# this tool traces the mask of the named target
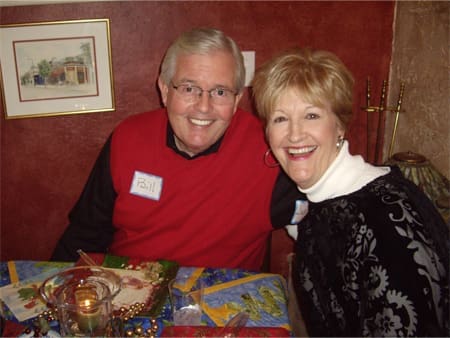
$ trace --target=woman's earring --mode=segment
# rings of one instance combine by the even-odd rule
[[[344,140],[343,136],[339,136],[338,138],[338,142],[336,144],[337,149],[339,149],[343,146]]]
[[[278,161],[277,161],[272,153],[271,149],[270,148],[265,152],[264,157],[264,162],[267,166],[271,168],[276,167],[280,165]],[[270,157],[273,160],[269,161]]]

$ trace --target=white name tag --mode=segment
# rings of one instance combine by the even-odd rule
[[[135,195],[154,200],[159,200],[161,195],[163,180],[162,178],[157,176],[138,171],[135,171],[133,178],[132,185],[131,183],[130,193]]]

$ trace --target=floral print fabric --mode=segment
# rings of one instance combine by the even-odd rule
[[[375,180],[356,193],[309,205],[309,213],[298,226],[299,235],[296,244],[296,262],[293,276],[301,310],[309,335],[318,336],[448,336],[449,307],[448,288],[448,229],[429,201],[417,187],[402,177],[397,169]]]

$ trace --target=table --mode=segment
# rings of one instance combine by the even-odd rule
[[[214,335],[217,331],[208,332],[204,330],[223,326],[228,319],[238,312],[244,310],[250,313],[250,318],[246,326],[247,330],[252,329],[271,328],[263,335],[285,335],[289,336],[291,329],[288,316],[285,286],[285,281],[283,277],[275,274],[259,273],[237,269],[225,269],[194,267],[180,267],[176,274],[190,274],[202,280],[206,286],[204,297],[204,305],[202,321],[204,335]],[[74,263],[60,262],[12,261],[10,262],[0,262],[0,286],[4,286],[14,282],[32,281],[37,276],[50,275],[74,265]],[[167,299],[155,319],[143,316],[138,316],[127,322],[125,328],[131,334],[134,328],[139,328],[144,331],[152,325],[157,324],[156,336],[165,335],[165,330],[169,330],[170,335],[178,335],[171,322],[170,303]],[[21,329],[32,326],[36,318],[19,321],[3,302],[3,315],[7,320],[10,328],[20,324]],[[50,322],[51,328],[57,331],[57,320],[56,323]],[[248,331],[248,335],[256,336],[255,331]],[[34,297],[29,296],[30,302],[36,301]],[[2,298],[2,290],[0,288],[0,297]]]

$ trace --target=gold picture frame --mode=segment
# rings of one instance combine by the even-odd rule
[[[0,39],[2,46],[0,50],[0,83],[2,91],[2,99],[6,119],[11,119],[87,113],[111,111],[115,110],[109,19],[91,19],[87,20],[79,20],[44,22],[0,25]]]

